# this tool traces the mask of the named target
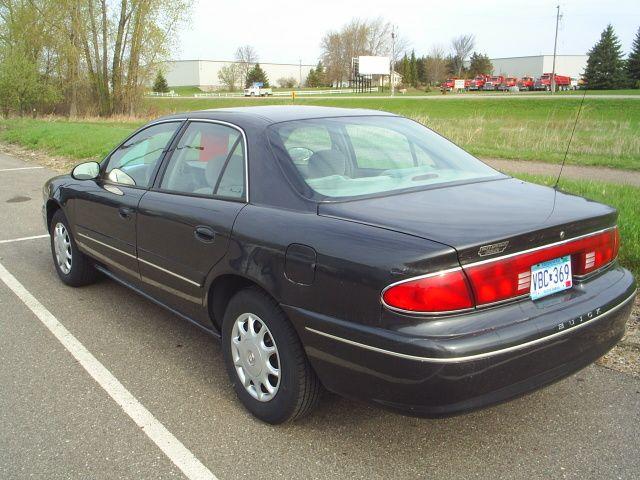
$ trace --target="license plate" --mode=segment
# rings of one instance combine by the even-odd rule
[[[568,289],[572,287],[571,256],[565,256],[535,265],[531,266],[531,281],[530,294],[532,299],[534,300]]]

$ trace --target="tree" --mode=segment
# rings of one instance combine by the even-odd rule
[[[453,70],[453,73],[459,77],[462,76],[465,61],[473,49],[475,44],[475,37],[470,34],[462,35],[453,39],[451,43],[452,54],[451,58]]]
[[[39,72],[36,64],[28,59],[28,55],[22,53],[12,52],[4,58],[0,64],[0,107],[6,117],[10,111],[16,111],[20,116],[28,114],[37,108],[43,109],[49,107],[61,98],[61,91],[46,81]]]
[[[424,85],[428,82],[427,75],[425,57],[417,58],[416,69],[417,83]]]
[[[409,59],[409,69],[408,82],[412,87],[417,87],[417,60],[414,52],[412,49],[411,55]]]
[[[219,70],[218,74],[218,78],[226,89],[231,92],[235,91],[238,85],[241,81],[241,77],[240,68],[239,64],[235,63],[230,63]]]
[[[248,72],[245,82],[245,87],[250,87],[252,84],[261,82],[265,87],[269,87],[269,82],[265,72],[257,62],[254,67]]]
[[[403,82],[402,80],[403,85],[409,85],[411,80],[410,63],[409,59],[406,54],[405,54],[402,60],[400,71],[399,73],[400,73],[402,77]]]
[[[165,93],[169,92],[169,89],[167,81],[163,74],[162,70],[158,70],[153,86],[153,91],[160,93]]]
[[[36,67],[41,83],[49,89],[56,88],[62,93],[57,102],[56,111],[67,110],[71,116],[77,114],[80,100],[85,99],[85,108],[93,110],[95,105],[102,116],[117,113],[131,114],[139,104],[146,84],[150,84],[162,60],[168,55],[175,40],[175,30],[187,19],[192,0],[178,0],[168,3],[158,0],[1,0],[0,5],[0,58],[18,50]]]
[[[392,25],[381,18],[370,20],[353,19],[339,30],[327,32],[321,40],[321,59],[326,69],[327,83],[338,84],[351,79],[352,59],[359,56],[368,55],[391,56],[392,51],[391,44]],[[407,42],[396,34],[395,49],[395,62],[399,59],[405,51]]]
[[[425,58],[425,69],[428,83],[432,84],[438,84],[445,80],[447,75],[447,61],[444,54],[444,49],[439,46],[434,46]]]
[[[612,26],[609,24],[602,33],[600,39],[588,53],[587,63],[584,75],[585,80],[589,89],[613,89],[624,88],[626,81],[621,46]]]
[[[632,44],[632,49],[627,60],[627,75],[630,81],[633,88],[640,88],[640,27]]]
[[[277,80],[277,84],[282,88],[294,88],[297,82],[295,78],[293,77],[282,77]]]
[[[489,58],[486,54],[480,54],[474,51],[470,58],[469,74],[474,77],[478,75],[490,75],[493,71],[493,66]]]
[[[246,85],[247,83],[247,77],[250,72],[258,62],[259,59],[256,50],[250,45],[245,45],[237,48],[235,55],[235,59],[239,67],[238,73],[239,73],[241,82]]]

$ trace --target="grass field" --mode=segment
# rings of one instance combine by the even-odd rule
[[[486,157],[545,161],[555,163],[563,158],[579,103],[579,97],[568,99],[535,99],[513,98],[492,100],[487,98],[481,100],[451,99],[434,101],[398,98],[394,99],[357,98],[347,99],[296,99],[295,104],[381,109],[411,117],[431,127],[478,156]],[[567,163],[640,170],[640,101],[628,99],[586,99]],[[152,116],[168,113],[209,108],[262,104],[291,104],[291,99],[194,99],[183,98],[179,99],[146,99],[146,107]]]
[[[588,198],[617,208],[619,212],[619,226],[622,240],[619,258],[622,265],[633,271],[636,277],[640,279],[640,188],[629,186],[615,185],[594,181],[581,181],[562,179],[559,186],[561,190]],[[544,176],[538,176],[516,173],[512,176],[528,181],[550,186],[555,183],[555,178]]]
[[[579,97],[567,99],[527,99],[521,98],[464,100],[460,99],[431,100],[363,98],[297,99],[295,104],[381,109],[411,117],[427,125],[480,157],[531,160],[559,163],[564,155],[579,103]],[[246,99],[242,98],[146,98],[144,102],[145,118],[138,120],[71,122],[61,119],[18,119],[0,120],[0,141],[14,143],[30,148],[41,149],[53,154],[77,159],[101,157],[130,131],[147,119],[170,113],[201,109],[251,105],[292,104],[289,98]],[[567,160],[569,164],[599,166],[635,170],[640,170],[640,101],[629,99],[586,99]]]

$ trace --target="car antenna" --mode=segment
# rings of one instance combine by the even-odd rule
[[[581,112],[588,88],[585,86],[581,101],[580,102],[571,134],[568,143],[561,166],[559,173],[553,188],[557,190],[558,185],[566,162],[567,157],[575,132],[577,125]]]

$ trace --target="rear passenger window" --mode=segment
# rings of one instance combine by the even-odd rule
[[[239,198],[244,198],[244,157],[245,153],[241,133],[236,129],[220,124],[200,122],[193,122],[187,128],[180,140],[168,164],[160,185],[162,189],[166,190],[191,194]]]

